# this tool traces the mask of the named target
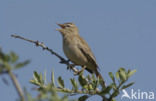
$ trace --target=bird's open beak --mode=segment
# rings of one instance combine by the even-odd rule
[[[58,24],[57,22],[57,25],[64,29],[65,28],[64,24]]]

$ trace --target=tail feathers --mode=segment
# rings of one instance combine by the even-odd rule
[[[106,86],[106,84],[101,74],[97,71],[95,72],[96,76],[100,79],[100,83],[101,82],[103,87],[105,88]]]
[[[92,74],[93,72],[91,69],[85,68],[88,72]]]
[[[105,88],[106,86],[106,84],[102,76],[98,71],[99,70],[94,70],[94,71],[90,69],[86,68],[86,70],[92,74],[93,73],[95,73],[96,77],[100,79],[100,83],[101,82],[103,87]]]

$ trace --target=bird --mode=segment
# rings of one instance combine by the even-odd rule
[[[58,27],[59,25],[60,27],[59,29],[55,29],[61,33],[63,40],[63,49],[64,53],[68,59],[76,65],[84,67],[88,72],[93,73],[104,83],[105,86],[105,84],[104,80],[102,76],[98,70],[99,70],[99,67],[98,66],[94,55],[86,41],[79,35],[79,31],[77,26],[73,23],[69,22],[61,24],[59,24],[57,22]]]

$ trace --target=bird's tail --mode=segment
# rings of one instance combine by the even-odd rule
[[[99,73],[97,69],[95,73],[96,75],[99,79],[101,83],[104,88],[106,87],[106,84],[101,74],[100,75],[100,71]]]

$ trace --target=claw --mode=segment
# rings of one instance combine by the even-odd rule
[[[74,73],[75,76],[78,75],[82,74],[86,67],[87,66],[82,66],[82,69],[79,71]]]

